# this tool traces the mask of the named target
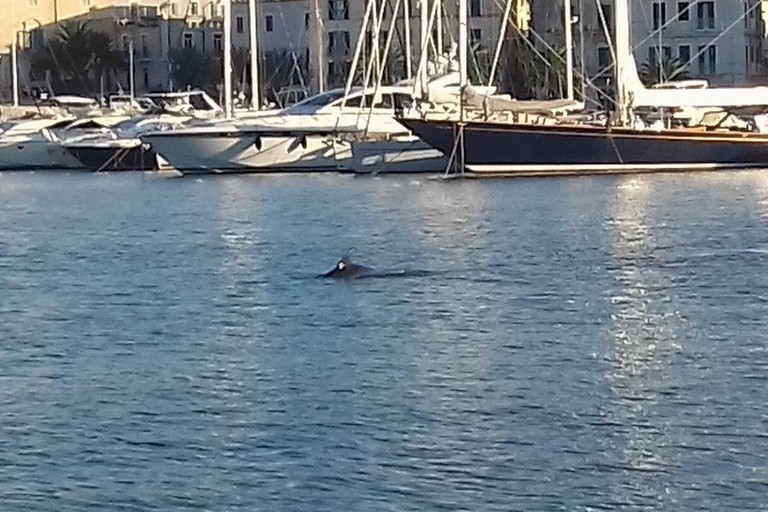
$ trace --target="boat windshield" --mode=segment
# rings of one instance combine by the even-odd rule
[[[332,103],[340,99],[344,96],[344,90],[340,89],[323,93],[313,96],[284,109],[284,113],[303,112],[315,110]]]

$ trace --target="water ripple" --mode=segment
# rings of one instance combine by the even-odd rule
[[[768,474],[765,406],[768,362],[767,182],[761,172],[448,183],[392,178],[362,179],[328,176],[163,180],[147,175],[93,176],[3,173],[0,195],[0,336],[0,494],[7,510],[374,510],[378,511],[469,510],[763,510]],[[387,278],[342,282],[316,278],[352,247],[359,260],[389,272]]]

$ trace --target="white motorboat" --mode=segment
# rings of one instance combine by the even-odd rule
[[[63,148],[61,141],[49,130],[69,124],[73,121],[74,117],[48,119],[31,119],[10,121],[0,124],[0,170],[32,170],[55,169],[79,169],[83,167],[81,163]]]
[[[66,129],[58,135],[62,140],[63,147],[75,158],[81,162],[88,170],[101,171],[155,170],[155,156],[148,145],[139,140],[139,135],[145,132],[180,128],[190,121],[191,116],[164,115],[150,115],[129,119],[112,127],[82,131],[73,131]]]
[[[363,172],[432,172],[444,169],[446,160],[439,151],[413,137],[395,118],[396,111],[405,107],[411,102],[412,84],[404,84],[369,88],[336,89],[316,95],[273,114],[267,113],[252,119],[229,119],[185,129],[146,133],[140,137],[157,153],[160,167],[169,167],[184,173],[271,172],[354,172],[360,162],[376,162],[371,166],[363,166]],[[458,93],[455,74],[447,74],[429,83],[436,91]]]

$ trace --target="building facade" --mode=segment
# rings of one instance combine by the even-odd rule
[[[170,90],[182,88],[191,84],[174,83],[171,56],[174,51],[187,48],[210,54],[220,54],[223,48],[223,6],[220,0],[11,0],[16,3],[12,19],[3,26],[0,35],[5,43],[0,48],[0,100],[8,101],[12,96],[11,41],[16,40],[20,83],[22,90],[30,91],[35,85],[29,79],[31,57],[49,41],[58,37],[63,23],[87,23],[89,29],[107,34],[112,42],[112,49],[122,51],[127,56],[132,47],[134,58],[134,86],[137,93],[153,90]],[[258,0],[257,5],[257,29],[260,53],[283,52],[303,55],[307,54],[307,0]],[[232,0],[232,47],[248,53],[250,29],[247,0]],[[127,63],[125,71],[107,84],[107,92],[115,92],[118,88],[127,91],[130,83]]]
[[[765,38],[765,19],[768,15],[768,2],[764,0],[630,0],[632,40],[638,69],[651,64],[676,59],[683,65],[688,77],[707,79],[711,85],[723,85],[759,83],[763,76],[762,58]],[[606,28],[612,34],[613,0],[601,0],[602,18],[596,2],[589,0],[573,0],[575,59],[579,68],[583,67],[587,75],[597,83],[603,82],[610,73],[612,62],[610,46],[606,38]],[[563,24],[562,5],[548,0],[532,0],[532,28],[553,44],[563,44]]]
[[[185,84],[173,84],[169,55],[177,48],[194,48],[203,52],[221,52],[223,32],[221,0],[8,0],[15,3],[14,15],[0,27],[0,99],[10,98],[11,82],[9,47],[14,35],[19,46],[19,66],[23,88],[29,72],[29,59],[36,49],[60,32],[60,23],[67,21],[88,22],[89,28],[108,33],[115,49],[127,52],[132,44],[135,60],[134,84],[137,92],[158,89],[179,88]],[[391,26],[394,31],[390,59],[399,60],[399,71],[392,69],[389,78],[404,78],[405,53],[410,50],[412,66],[419,60],[418,48],[423,38],[420,32],[420,10],[422,6],[431,11],[436,0],[408,0],[407,15],[403,7],[394,22],[386,1],[377,0],[377,4],[386,6],[380,12],[384,14],[377,40],[369,26],[361,40],[362,24],[366,2],[359,0],[257,0],[257,32],[261,56],[271,53],[293,61],[297,68],[310,64],[310,70],[302,81],[319,87],[312,77],[324,76],[324,87],[338,86],[346,80],[356,44],[360,39],[364,45],[361,61],[364,65],[371,57],[374,43],[381,49]],[[497,40],[503,11],[497,0],[469,0],[469,38],[486,48],[493,48]],[[456,42],[458,19],[454,2],[438,2],[441,22],[433,27],[432,53],[437,53],[437,44],[442,44],[444,51]],[[250,31],[247,0],[232,0],[232,43],[234,48],[248,49]],[[515,11],[524,11],[520,19],[527,19],[527,0],[515,0]],[[116,84],[126,90],[129,81],[127,71]],[[406,24],[410,31],[411,49],[405,43]]]
[[[0,18],[0,101],[11,98],[10,42],[17,41],[20,80],[27,89],[31,54],[60,32],[60,23],[67,21],[88,22],[90,28],[108,33],[114,49],[126,52],[133,47],[135,91],[178,89],[188,84],[174,83],[170,54],[181,48],[192,48],[204,53],[220,53],[223,45],[222,0],[3,0],[10,3],[10,16]],[[378,0],[383,16],[377,37],[369,25],[363,34],[362,22],[367,2],[360,0],[258,0],[256,20],[260,54],[284,59],[304,74],[301,83],[320,85],[312,80],[322,76],[326,87],[341,85],[346,81],[357,41],[363,44],[361,61],[364,66],[373,54],[373,48],[382,49],[390,28],[394,29],[390,59],[398,63],[387,73],[389,79],[404,78],[407,51],[415,67],[422,39],[420,13],[422,7],[431,12],[437,0],[407,0],[392,24],[391,3]],[[632,34],[638,65],[674,57],[684,64],[689,76],[705,78],[714,84],[753,83],[761,79],[768,0],[631,0]],[[613,26],[613,0],[600,0],[601,11],[593,0],[571,0],[574,19],[575,63],[597,84],[610,75],[611,53],[605,34]],[[550,0],[514,0],[512,14],[522,32],[530,28],[555,47],[563,45],[563,3]],[[490,53],[495,48],[502,21],[504,2],[493,0],[468,0],[470,46],[480,46]],[[457,43],[458,19],[455,2],[438,2],[441,22],[432,29],[430,46],[435,54],[441,43],[444,51]],[[232,0],[232,47],[248,52],[250,30],[247,0]],[[127,68],[108,88],[126,90],[130,81]],[[411,40],[410,49],[405,43],[407,31]]]

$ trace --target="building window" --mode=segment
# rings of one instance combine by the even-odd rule
[[[329,12],[328,16],[329,20],[349,20],[349,9],[348,0],[329,0],[328,7],[329,5]]]
[[[194,34],[190,32],[184,32],[183,35],[183,47],[186,48],[193,48],[194,46]]]
[[[715,29],[715,9],[713,1],[702,1],[697,4],[697,29]]]
[[[598,47],[597,51],[597,55],[598,65],[601,69],[601,70],[606,68],[610,66],[612,61],[612,58],[610,50],[608,47]]]
[[[179,9],[178,8],[178,2],[171,2],[170,5],[170,12],[171,16],[178,16]]]
[[[663,27],[666,23],[666,4],[663,2],[654,2],[652,6],[653,20],[653,29],[654,31],[658,30]]]
[[[682,66],[687,66],[691,58],[691,49],[690,45],[680,45],[678,48],[678,58]]]
[[[124,52],[128,52],[130,49],[130,35],[128,34],[122,34],[121,37],[121,48]]]
[[[711,75],[716,74],[716,48],[713,44],[707,47],[703,46],[698,46],[698,60],[699,74],[704,75]]]
[[[475,43],[479,43],[482,39],[482,30],[478,28],[475,28],[470,30],[470,40]]]
[[[140,35],[141,47],[142,57],[147,58],[150,56],[149,53],[149,48],[146,34],[142,34]]]
[[[147,91],[149,90],[149,72],[148,68],[143,68],[143,82],[144,90]]]
[[[38,6],[38,0],[28,0],[28,3],[30,7],[34,7]]]
[[[81,3],[82,7],[89,8],[90,8],[91,3],[90,0],[81,0]]]
[[[189,5],[189,12],[191,16],[197,16],[199,12],[198,9],[198,3],[196,2],[190,2]]]
[[[274,30],[274,19],[273,15],[269,14],[268,13],[265,17],[265,24],[266,32],[273,32]]]
[[[346,80],[349,73],[350,67],[350,63],[347,61],[334,61],[328,63],[328,79],[329,83],[334,84],[343,84]]]
[[[220,33],[214,33],[213,36],[213,47],[217,52],[221,52],[223,48],[222,39],[222,34]]]
[[[655,64],[659,64],[658,60],[659,58],[659,47],[655,47],[651,46],[653,47],[649,47],[649,62]],[[670,46],[661,46],[661,58],[662,62],[671,60],[672,56],[672,50]]]
[[[474,17],[478,17],[482,16],[481,1],[482,0],[471,0],[470,3],[470,16]]]
[[[689,2],[678,2],[677,5],[678,16],[678,21],[689,21],[690,15],[689,9],[690,7]]]
[[[304,26],[305,30],[308,30],[310,25],[310,14],[307,12],[306,11],[304,18]]]
[[[350,35],[348,31],[329,31],[328,46],[328,54],[332,57],[343,57],[349,55],[350,41]]]
[[[239,33],[243,33],[244,31],[244,18],[241,16],[237,16],[236,19],[236,32]]]

